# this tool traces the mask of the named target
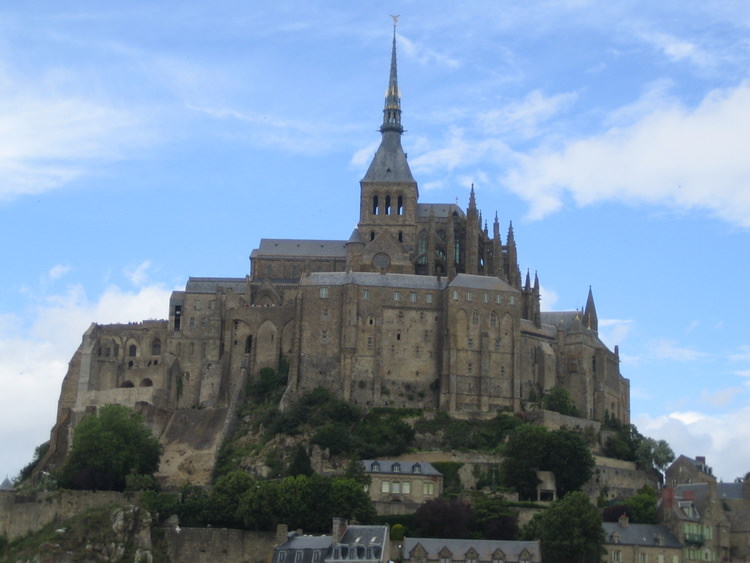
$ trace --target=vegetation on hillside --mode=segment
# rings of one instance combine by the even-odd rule
[[[602,560],[604,537],[601,514],[598,509],[592,504],[584,493],[576,491],[568,494],[561,499],[556,501],[546,510],[535,515],[523,530],[522,538],[528,540],[540,540],[543,560],[547,563],[598,563]]]
[[[634,424],[626,425],[614,418],[607,418],[604,423],[603,428],[612,432],[612,435],[607,438],[604,444],[604,454],[609,457],[635,462],[644,470],[654,469],[662,473],[675,458],[674,452],[666,441],[653,439],[642,435]]]
[[[158,468],[161,449],[158,440],[137,415],[130,409],[121,405],[107,405],[100,408],[96,414],[89,415],[75,428],[71,450],[57,476],[60,486],[72,489],[107,490],[124,491],[129,482],[138,482],[137,488],[142,488]]]
[[[577,433],[563,429],[548,431],[543,427],[530,424],[525,424],[515,429],[503,451],[504,459],[502,466],[502,483],[518,492],[521,499],[536,499],[538,481],[537,470],[544,470],[554,472],[558,497],[562,497],[570,492],[578,490],[590,479],[594,468],[594,460],[586,441]]]
[[[258,480],[241,471],[236,471],[219,478],[210,492],[196,486],[186,486],[178,493],[170,493],[150,491],[143,493],[142,501],[145,507],[163,519],[175,514],[183,526],[216,526],[268,531],[274,530],[277,523],[286,523],[290,529],[302,529],[310,533],[323,533],[330,530],[332,517],[339,516],[366,524],[375,521],[375,511],[368,495],[360,482],[349,478],[333,478],[316,475],[307,476],[301,475],[269,480]]]

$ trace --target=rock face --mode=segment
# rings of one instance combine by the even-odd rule
[[[591,290],[581,311],[541,312],[539,278],[521,274],[513,225],[502,239],[497,214],[490,230],[471,189],[468,206],[422,202],[403,149],[400,101],[393,98],[381,128],[382,141],[359,187],[359,220],[348,240],[262,239],[251,255],[251,275],[234,278],[189,278],[184,290],[172,292],[168,319],[113,325],[91,324],[71,361],[63,384],[49,452],[40,467],[55,468],[67,452],[73,427],[88,413],[110,402],[140,409],[166,448],[162,476],[167,485],[202,484],[209,478],[216,454],[234,416],[248,377],[257,377],[261,369],[288,366],[288,383],[282,407],[318,385],[363,408],[390,407],[442,410],[458,417],[492,417],[500,409],[518,411],[553,388],[564,387],[583,417],[594,420],[614,419],[630,423],[629,382],[620,373],[618,352],[609,350],[598,337],[598,318]],[[397,91],[394,46],[389,91]]]
[[[152,545],[152,518],[148,511],[133,505],[127,505],[122,507],[91,509],[75,516],[54,531],[54,538],[43,541],[35,548],[28,548],[21,558],[16,557],[15,562],[34,563],[87,563],[101,562],[124,563],[151,563],[155,561]]]

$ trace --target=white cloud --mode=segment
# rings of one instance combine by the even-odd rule
[[[705,403],[718,408],[729,406],[738,395],[743,395],[746,391],[741,387],[732,387],[711,392],[704,390],[701,394],[701,402]]]
[[[713,63],[713,59],[709,54],[694,43],[665,33],[645,33],[640,36],[660,51],[669,59],[676,62],[681,61],[686,61],[701,67],[707,66]]]
[[[58,187],[86,173],[98,162],[120,159],[134,145],[136,136],[143,138],[135,132],[142,126],[140,118],[131,111],[124,111],[94,101],[76,97],[61,97],[52,93],[46,97],[32,88],[25,92],[19,91],[10,92],[3,87],[0,91],[0,201],[12,199],[20,195],[40,193]]]
[[[558,302],[559,297],[557,292],[551,289],[546,287],[540,283],[540,299],[541,309],[544,311],[554,311],[555,304]]]
[[[452,127],[438,148],[434,148],[431,144],[423,143],[421,154],[409,162],[413,172],[425,174],[450,171],[476,163],[489,156],[498,160],[504,160],[510,153],[509,149],[503,142],[493,139],[485,139],[477,142],[466,140],[464,128]]]
[[[664,439],[669,443],[676,455],[685,455],[689,457],[706,456],[707,463],[714,468],[714,475],[728,482],[746,474],[750,469],[750,461],[747,456],[747,444],[750,439],[750,427],[747,423],[750,418],[750,406],[723,414],[711,416],[697,412],[675,412],[654,418],[647,414],[641,414],[635,417],[634,422],[642,434],[658,439]]]
[[[705,353],[689,348],[679,346],[677,343],[669,339],[661,339],[651,342],[649,347],[651,355],[658,359],[683,362],[693,361],[706,356]]]
[[[70,272],[72,268],[66,265],[59,264],[52,267],[47,273],[48,279],[53,280],[57,280],[63,277]]]
[[[460,67],[459,61],[446,55],[442,54],[418,44],[400,34],[396,36],[398,44],[397,48],[407,56],[412,59],[423,65],[435,63],[453,69]]]
[[[635,323],[633,320],[621,319],[600,319],[598,325],[600,338],[608,347],[612,348],[616,345],[621,345],[627,338]]]
[[[502,135],[510,131],[527,138],[535,136],[539,133],[539,125],[549,119],[562,110],[567,108],[577,99],[577,95],[573,93],[565,93],[552,96],[545,96],[540,90],[533,90],[522,101],[509,104],[504,107],[485,112],[478,116],[479,126],[489,134]]]
[[[517,166],[508,173],[503,182],[518,195],[530,203],[530,217],[540,218],[559,209],[568,195],[581,207],[603,201],[616,201],[632,204],[647,203],[672,207],[680,210],[703,209],[730,223],[750,228],[750,161],[746,157],[750,147],[750,138],[745,134],[750,128],[750,84],[744,82],[735,88],[710,92],[695,109],[688,110],[672,100],[626,126],[613,127],[601,134],[570,141],[560,149],[542,149],[530,155],[517,155]]]
[[[66,293],[46,297],[32,313],[31,329],[25,334],[18,334],[19,320],[12,315],[0,315],[0,387],[4,390],[0,397],[0,448],[3,452],[3,465],[0,469],[0,474],[7,473],[12,477],[30,460],[35,447],[48,439],[54,421],[61,384],[69,362],[81,340],[82,335],[92,321],[110,323],[165,317],[170,291],[160,286],[142,286],[134,293],[112,285],[94,301],[89,301],[80,286],[71,286]]]

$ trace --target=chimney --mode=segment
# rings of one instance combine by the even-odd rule
[[[276,530],[275,541],[276,545],[280,545],[284,543],[288,540],[288,524],[277,524]]]
[[[618,523],[621,528],[628,528],[629,524],[629,518],[626,512],[623,512],[618,519]]]
[[[665,487],[662,492],[662,505],[666,508],[674,508],[675,502],[675,488]]]
[[[335,544],[340,543],[343,536],[346,531],[347,525],[346,519],[339,517],[333,517],[332,522],[332,543]]]

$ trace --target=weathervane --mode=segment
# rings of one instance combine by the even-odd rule
[[[391,16],[393,20],[393,24],[394,28],[396,27],[398,23],[398,17],[399,19],[400,15],[391,15]]]

